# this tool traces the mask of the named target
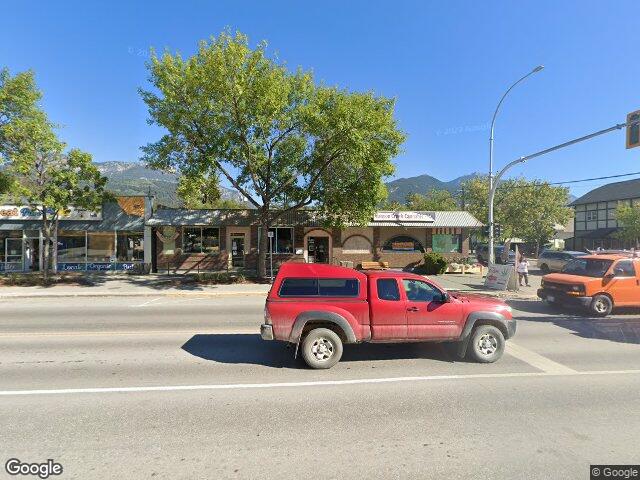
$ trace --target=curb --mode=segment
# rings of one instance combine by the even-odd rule
[[[106,292],[99,293],[95,292],[80,292],[74,293],[70,292],[58,293],[27,293],[5,294],[0,294],[0,300],[5,300],[23,298],[88,298],[111,297],[205,297],[245,296],[266,296],[268,292],[239,292],[152,292],[130,293]]]

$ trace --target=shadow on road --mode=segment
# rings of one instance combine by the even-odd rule
[[[640,344],[640,309],[616,309],[613,316],[603,318],[590,316],[588,312],[582,312],[578,310],[549,305],[541,301],[511,300],[507,302],[516,310],[527,313],[536,314],[531,316],[515,315],[518,320],[542,323],[552,323],[557,326],[571,330],[573,334],[584,338],[608,340],[621,343]]]
[[[286,348],[286,343],[263,341],[259,335],[249,334],[196,334],[181,347],[184,351],[196,357],[221,363],[238,364],[253,364],[276,368],[300,368],[303,364],[301,359],[294,359],[294,348]],[[460,361],[443,344],[429,343],[387,344],[369,344],[345,345],[344,351],[341,362],[383,360],[428,359],[445,362]]]

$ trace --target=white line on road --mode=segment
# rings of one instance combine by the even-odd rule
[[[304,387],[352,385],[365,384],[372,384],[433,381],[471,379],[503,378],[540,377],[571,376],[640,374],[640,370],[618,370],[616,371],[589,371],[569,373],[555,373],[533,372],[481,374],[398,377],[343,380],[323,381],[295,382],[248,384],[226,384],[192,385],[131,387],[70,388],[66,389],[14,390],[0,391],[0,396],[23,396],[68,394],[103,393],[166,392],[171,391],[222,390],[257,389]]]
[[[567,374],[575,373],[576,371],[566,366],[549,359],[539,354],[529,350],[519,345],[515,344],[511,341],[507,341],[506,344],[506,352],[512,356],[546,373]]]
[[[145,302],[141,304],[130,306],[133,308],[140,307],[144,307],[153,303],[157,301],[162,299],[162,297],[158,297],[151,300]]]
[[[203,330],[182,330],[176,331],[169,330],[147,331],[94,331],[50,332],[14,332],[0,333],[0,339],[5,338],[40,336],[104,336],[119,335],[132,336],[141,335],[145,336],[158,335],[193,335],[200,334],[204,335],[213,334],[252,334],[259,335],[259,327],[251,328],[244,328],[230,327],[228,328],[222,328]]]

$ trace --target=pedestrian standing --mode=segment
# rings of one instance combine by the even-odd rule
[[[525,255],[521,255],[519,263],[518,261],[517,269],[519,284],[520,286],[524,286],[522,284],[523,278],[527,287],[529,285],[528,278],[528,274],[529,262]]]

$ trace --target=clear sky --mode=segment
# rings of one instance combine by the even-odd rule
[[[398,178],[426,173],[445,180],[476,171],[487,172],[489,124],[497,101],[511,83],[540,63],[547,67],[512,91],[497,122],[495,159],[498,166],[520,156],[624,121],[627,112],[640,109],[639,0],[429,1],[208,1],[98,2],[69,0],[65,2],[4,0],[0,32],[0,64],[14,72],[30,68],[36,72],[38,83],[44,93],[44,106],[52,120],[65,126],[60,135],[71,145],[92,153],[96,161],[137,161],[140,146],[159,137],[160,131],[147,125],[145,107],[136,90],[147,85],[145,65],[150,47],[192,54],[199,40],[217,34],[226,27],[246,33],[253,44],[263,38],[288,66],[313,70],[317,80],[355,90],[368,90],[397,98],[397,119],[409,138],[396,162]],[[640,171],[640,149],[625,151],[622,131],[530,162],[513,172],[527,177],[559,181]],[[577,196],[604,182],[593,182],[571,187]]]

